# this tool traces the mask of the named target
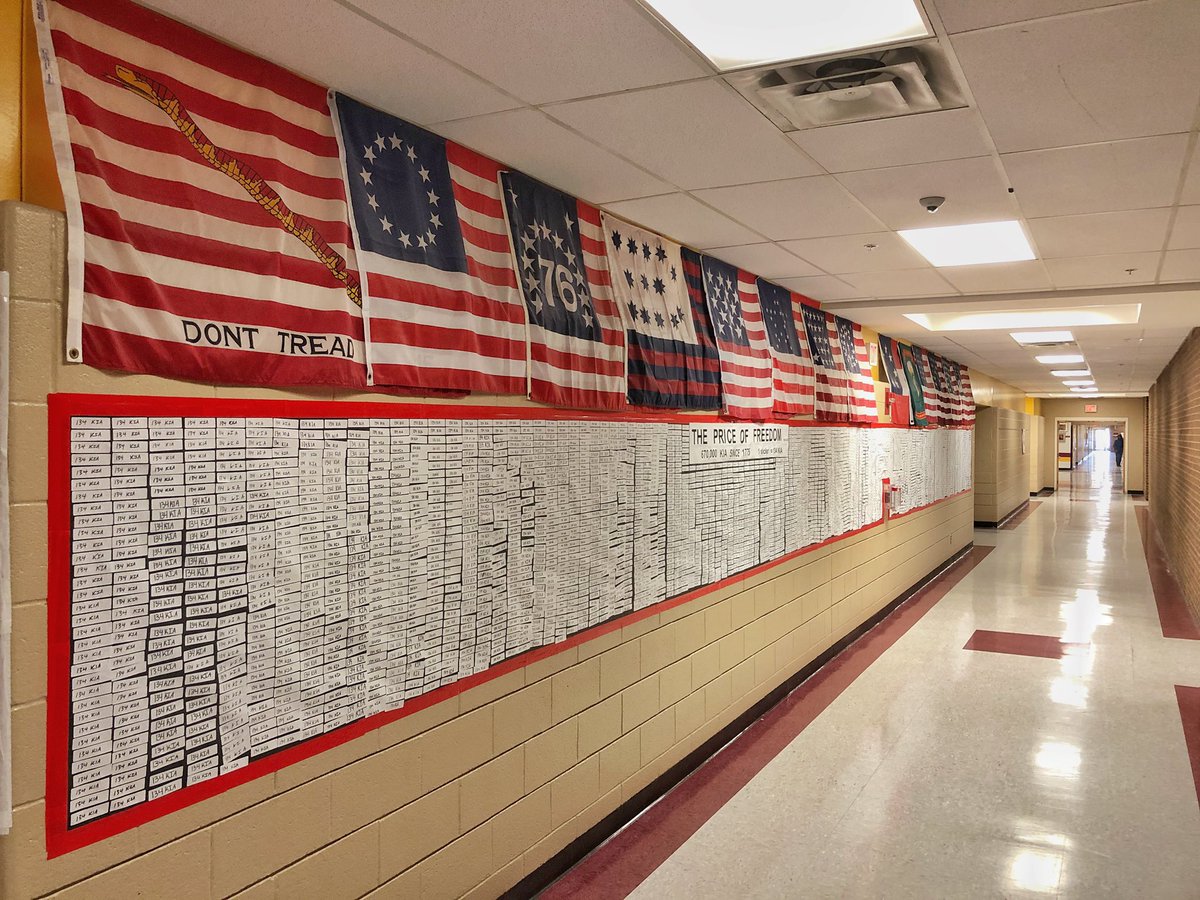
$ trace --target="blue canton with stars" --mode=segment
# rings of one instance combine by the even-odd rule
[[[715,333],[718,340],[744,347],[750,346],[745,327],[741,305],[737,290],[738,274],[736,267],[710,257],[703,257],[703,268],[705,292]]]
[[[602,328],[596,317],[585,268],[577,218],[578,208],[575,199],[518,172],[502,172],[502,184],[521,288],[531,322],[555,333],[598,342],[603,340]]]
[[[802,314],[814,363],[826,369],[835,369],[836,365],[830,343],[826,317],[825,313],[807,305],[802,305]]]
[[[795,325],[790,290],[760,278],[757,283],[762,314],[771,347],[778,353],[801,358],[802,353]]]
[[[835,316],[835,320],[845,368],[849,372],[856,374],[861,374],[853,330],[853,323],[846,319]]]
[[[359,243],[363,250],[403,261],[427,265],[446,271],[467,272],[467,260],[456,209],[445,139],[337,93],[336,103],[348,173],[350,200]]]

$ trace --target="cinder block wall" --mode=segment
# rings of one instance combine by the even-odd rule
[[[1200,329],[1194,329],[1151,388],[1149,400],[1149,487],[1150,511],[1176,577],[1194,613],[1200,617]]]
[[[331,750],[104,841],[47,861],[44,838],[46,646],[46,394],[55,391],[230,397],[388,399],[328,390],[228,389],[144,376],[116,375],[62,363],[64,223],[62,215],[19,203],[0,204],[0,265],[13,272],[10,438],[13,576],[14,828],[0,843],[0,897],[289,897],[494,897],[531,872],[850,631],[971,541],[973,498],[966,494],[831,545],[518,670]]]
[[[974,449],[975,471],[974,520],[983,523],[997,523],[1029,499],[1029,433],[1034,417],[1006,408],[985,407],[977,409]],[[1022,431],[1026,434],[1023,454]]]

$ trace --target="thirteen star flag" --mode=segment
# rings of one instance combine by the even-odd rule
[[[773,399],[775,412],[787,415],[812,415],[814,410],[815,375],[807,344],[798,334],[795,319],[803,302],[799,295],[773,283],[760,278],[757,282],[761,310],[772,354],[773,368]]]
[[[531,399],[560,406],[599,409],[623,409],[626,405],[625,348],[624,335],[612,295],[599,210],[518,172],[506,171],[502,176],[507,212],[517,270],[528,315]]]
[[[705,295],[713,327],[720,359],[724,411],[730,416],[748,419],[770,419],[773,412],[773,363],[759,303],[758,290],[755,276],[727,263],[704,255],[702,262]]]
[[[635,405],[664,408],[718,409],[720,404],[720,367],[715,345],[705,329],[706,322],[696,322],[679,245],[604,213],[603,230],[607,237],[608,262],[613,284],[611,288],[625,328],[628,359],[628,399]]]
[[[35,12],[46,99],[66,205],[69,232],[67,358],[99,367],[213,382],[243,384],[365,386],[362,300],[337,143],[324,87],[126,0],[41,0]]]
[[[339,124],[360,263],[365,279],[369,356],[374,383],[419,388],[476,391],[500,394],[526,393],[525,315],[512,266],[496,162],[396,117],[337,93],[332,100]]]

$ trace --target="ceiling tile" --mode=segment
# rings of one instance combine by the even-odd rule
[[[1200,142],[1198,142],[1192,154],[1183,188],[1179,202],[1185,204],[1200,204]]]
[[[932,268],[860,273],[844,275],[843,279],[867,295],[882,298],[917,297],[940,296],[956,293],[956,289],[947,282]]]
[[[773,279],[789,277],[810,276],[823,274],[819,269],[799,258],[777,244],[771,243],[757,243],[755,244],[716,248],[711,249],[712,255],[764,278]]]
[[[581,137],[538,111],[523,109],[455,121],[437,126],[437,130],[445,136],[531,174],[544,181],[591,202],[597,203],[670,192],[671,186]]]
[[[346,0],[372,16],[532,104],[629,89],[707,75],[711,72],[678,41],[632,3],[585,0],[490,0],[484,5],[422,0]],[[324,38],[328,28],[311,28],[312,18],[304,17],[303,25]],[[360,66],[363,55],[356,53],[341,59],[353,59]],[[413,82],[398,82],[414,93]]]
[[[749,243],[760,239],[753,232],[700,203],[686,194],[676,193],[605,204],[606,208],[620,216],[681,243],[700,249]]]
[[[1200,248],[1200,205],[1178,207],[1176,217],[1171,233],[1168,248],[1175,249]]]
[[[696,195],[710,204],[774,240],[783,240],[832,235],[874,232],[880,230],[880,223],[829,175],[697,191]]]
[[[863,298],[866,294],[841,280],[832,276],[806,277],[779,279],[778,283],[791,290],[795,291],[820,302],[830,302]]]
[[[995,293],[1000,292],[1050,289],[1051,284],[1041,261],[1028,261],[938,268],[937,272],[959,290],[965,293]]]
[[[842,172],[988,155],[991,149],[976,112],[972,109],[956,109],[871,121],[809,129],[790,133],[789,137],[829,172]]]
[[[1196,15],[1195,0],[1165,0],[1161,2],[1112,6],[1088,15],[1036,20],[1006,27],[957,35],[951,41],[972,93],[1000,152],[1005,152],[1188,131],[1200,94],[1200,15]],[[1169,73],[1169,89],[1163,89],[1164,73]]]
[[[1166,251],[1160,278],[1160,282],[1191,281],[1200,281],[1200,249],[1187,249]]]
[[[1031,151],[1001,156],[1022,212],[1029,218],[1168,206],[1173,203],[1182,170],[1188,139],[1187,135],[1182,134],[1055,149]]]
[[[681,84],[550,106],[545,111],[566,124],[684,189],[745,183],[815,174],[822,170],[760,113],[722,81],[709,81]]]
[[[891,232],[876,233],[811,239],[783,242],[783,246],[829,273],[836,274],[918,268],[925,264],[924,258],[914,250],[903,239]],[[867,244],[875,244],[874,249],[867,249]]]
[[[380,109],[421,124],[454,117],[477,115],[516,107],[520,104],[479,78],[405,40],[402,36],[372,25],[356,13],[331,0],[264,0],[254,5],[255,21],[271,23],[269,27],[247,27],[244,3],[196,3],[189,0],[150,0],[148,5],[312,79],[338,89]],[[412,85],[437,85],[436,90],[414,90]]]
[[[1000,4],[993,0],[937,0],[936,7],[948,32],[953,33],[1024,21],[1044,17],[1117,5],[1138,0],[1006,0]]]
[[[1170,209],[1156,209],[1034,219],[1029,221],[1029,228],[1040,256],[1048,258],[1103,255],[1161,249],[1165,239]]]
[[[915,165],[839,174],[838,180],[890,228],[917,228],[1013,219],[1019,215],[1006,180],[990,156],[970,159],[941,161]],[[934,217],[919,204],[920,198],[930,195],[944,196],[947,200]]]
[[[1153,283],[1160,254],[1156,251],[1099,256],[1046,259],[1044,263],[1054,285],[1061,289]],[[1136,269],[1131,275],[1125,270]]]

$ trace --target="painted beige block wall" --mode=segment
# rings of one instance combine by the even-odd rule
[[[1126,491],[1144,491],[1146,487],[1146,432],[1147,398],[1097,398],[1042,399],[1043,431],[1043,453],[1046,474],[1050,477],[1045,486],[1054,486],[1056,482],[1055,455],[1055,418],[1075,418],[1101,420],[1128,418],[1124,459]],[[1097,412],[1084,413],[1084,404],[1096,404]]]
[[[1028,489],[1030,494],[1037,494],[1043,486],[1043,468],[1044,460],[1042,450],[1042,443],[1044,439],[1044,417],[1037,415],[1029,415],[1027,424],[1028,434],[1028,452],[1026,457],[1028,472]]]
[[[13,271],[10,434],[13,585],[13,720],[14,828],[0,843],[0,897],[223,897],[494,897],[517,882],[972,540],[973,502],[969,493],[831,545],[503,676],[331,750],[104,841],[48,861],[44,841],[46,642],[46,394],[61,391],[228,397],[367,399],[387,402],[387,398],[327,390],[228,389],[151,377],[113,374],[62,364],[64,222],[62,215],[22,204],[0,204],[0,265]]]
[[[997,523],[1028,500],[1029,467],[1028,444],[1022,454],[1022,431],[1025,430],[1026,442],[1034,417],[1006,408],[984,407],[977,409],[974,449],[975,482],[974,520],[983,523]]]

